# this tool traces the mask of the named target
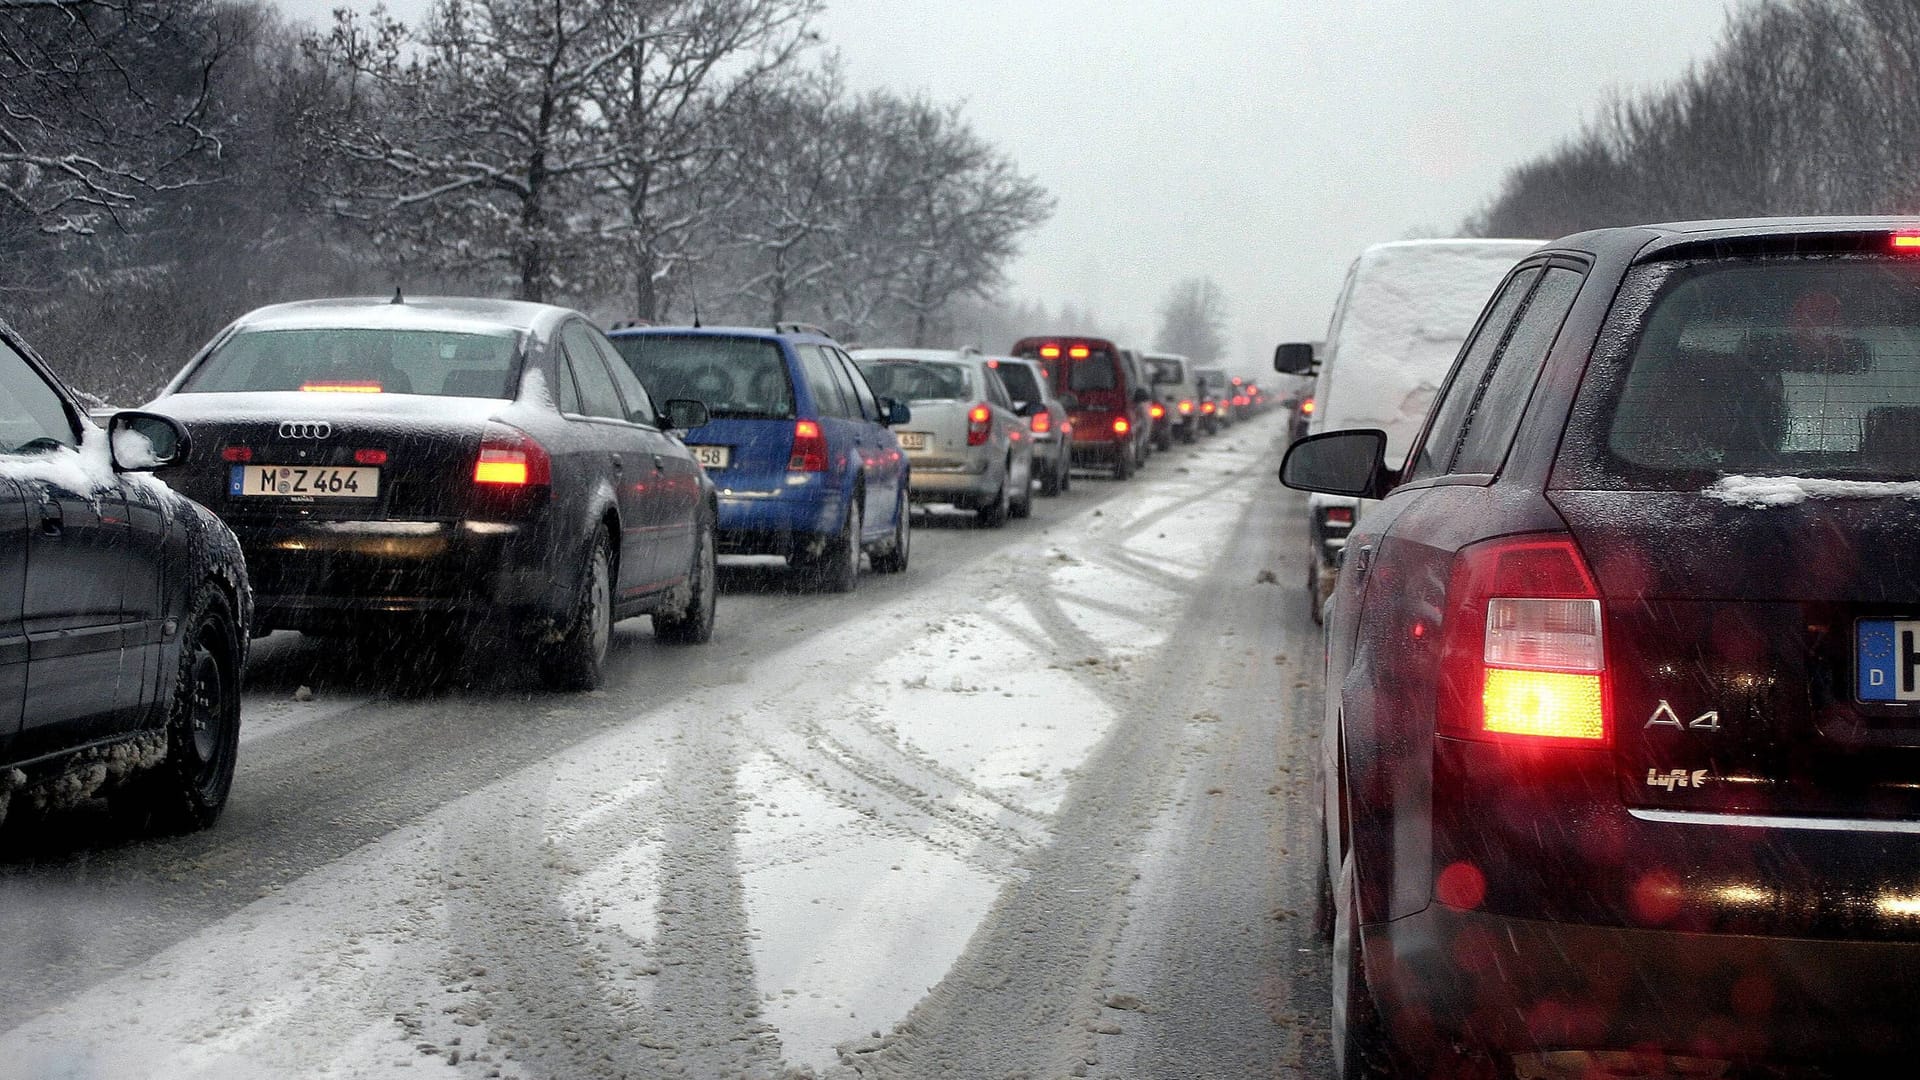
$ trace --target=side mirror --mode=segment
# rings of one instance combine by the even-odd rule
[[[662,429],[685,431],[705,425],[711,420],[710,411],[703,402],[691,399],[671,399],[665,403]]]
[[[1296,375],[1312,374],[1316,370],[1315,347],[1310,343],[1285,343],[1277,347],[1274,356],[1274,369],[1280,373]]]
[[[190,435],[185,427],[172,418],[156,414],[136,411],[122,411],[112,415],[108,422],[109,445],[114,469],[120,472],[142,472],[174,465],[186,458],[191,446]]]
[[[911,419],[911,412],[907,405],[893,398],[884,397],[879,399],[879,403],[881,414],[881,423],[886,426],[892,426],[908,423]]]
[[[1151,402],[1151,393],[1144,387],[1139,387],[1134,390],[1132,399],[1135,404],[1145,404]]]
[[[1397,472],[1386,467],[1383,460],[1388,436],[1380,429],[1331,431],[1308,436],[1292,444],[1284,457],[1279,474],[1280,480],[1287,488],[1368,499],[1382,499],[1399,480]]]

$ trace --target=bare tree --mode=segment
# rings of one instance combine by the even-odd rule
[[[1157,348],[1184,355],[1202,363],[1217,361],[1225,354],[1227,313],[1222,291],[1210,277],[1181,279],[1169,292],[1158,310],[1162,322],[1155,340]]]

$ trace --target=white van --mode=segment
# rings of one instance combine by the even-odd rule
[[[1351,265],[1323,345],[1289,344],[1276,351],[1275,370],[1292,375],[1317,372],[1309,435],[1334,430],[1378,428],[1387,432],[1386,461],[1402,462],[1458,352],[1495,288],[1520,259],[1540,247],[1545,241],[1505,239],[1454,239],[1389,242],[1370,247]],[[1331,595],[1342,549],[1361,506],[1357,499],[1315,494],[1308,498],[1311,548],[1307,586],[1312,618],[1319,623],[1324,602]]]

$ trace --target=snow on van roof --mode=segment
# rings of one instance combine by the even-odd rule
[[[1545,241],[1514,239],[1399,240],[1368,247],[1353,264],[1328,332],[1316,392],[1315,432],[1357,428],[1381,428],[1388,434],[1387,461],[1394,464],[1404,458],[1463,342],[1498,283],[1518,260],[1542,246]]]

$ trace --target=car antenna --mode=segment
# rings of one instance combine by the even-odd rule
[[[405,303],[400,286],[396,285],[390,304],[397,305],[402,305]]]
[[[697,278],[692,267],[689,267],[688,275],[689,279],[689,289],[692,306],[692,328],[697,329],[703,328],[699,311]]]

